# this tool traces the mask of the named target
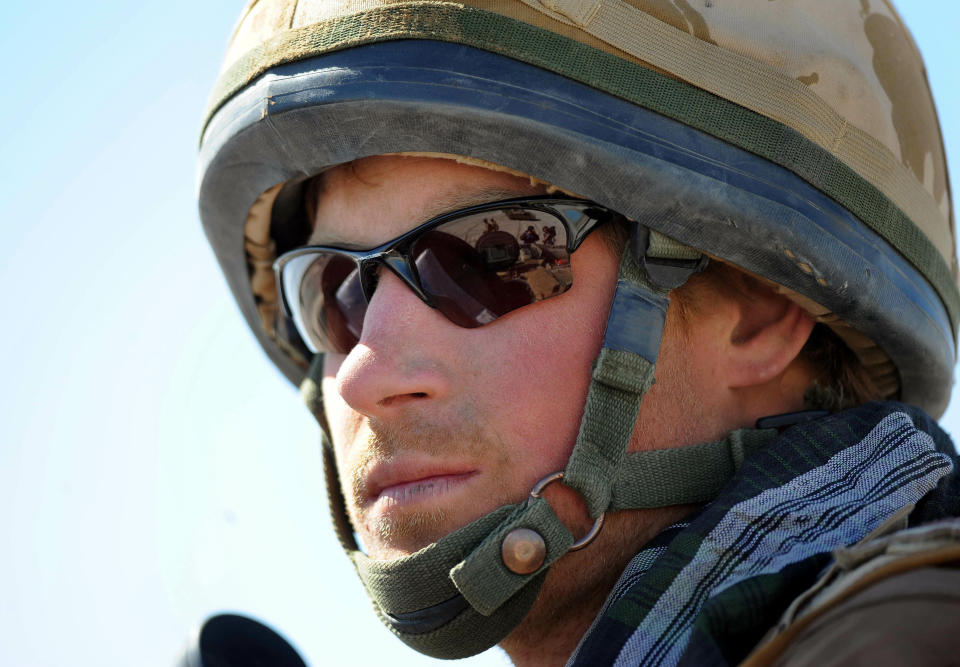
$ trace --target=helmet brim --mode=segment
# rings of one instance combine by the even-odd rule
[[[200,162],[200,209],[205,229],[240,308],[270,358],[290,380],[298,384],[306,370],[265,331],[257,308],[244,249],[244,222],[256,198],[276,184],[299,181],[336,164],[383,153],[428,152],[470,156],[521,171],[598,202],[664,234],[778,284],[836,316],[862,335],[861,359],[876,358],[876,373],[887,374],[891,359],[899,373],[900,397],[939,416],[948,402],[956,350],[948,307],[929,279],[887,240],[844,206],[785,167],[677,121],[591,87],[507,57],[456,44],[412,40],[367,45],[273,68],[218,108],[205,129]]]

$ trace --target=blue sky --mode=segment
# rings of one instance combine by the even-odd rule
[[[388,658],[393,666],[433,663],[409,651],[380,627],[330,529],[322,486],[315,425],[292,387],[269,365],[240,319],[201,232],[194,200],[196,147],[203,106],[242,3],[222,0],[5,4],[0,10],[0,58],[5,102],[0,108],[0,209],[3,213],[0,276],[6,295],[0,354],[4,380],[0,386],[0,481],[4,542],[0,554],[0,665],[171,665],[194,625],[218,610],[239,610],[265,619],[285,631],[315,666],[357,659],[356,637],[363,636],[364,662]],[[925,55],[950,157],[960,161],[958,7],[953,1],[902,2],[901,11]],[[960,401],[954,400],[943,422],[949,431],[960,432]],[[495,652],[473,660],[478,664],[503,664]]]

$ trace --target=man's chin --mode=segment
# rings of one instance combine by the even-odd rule
[[[365,530],[362,536],[368,555],[377,560],[392,560],[413,554],[470,522],[468,520],[454,521],[442,507],[426,511],[397,513],[392,515],[365,522]]]
[[[414,511],[391,512],[385,515],[367,517],[362,523],[363,529],[359,534],[368,556],[376,560],[393,560],[414,554],[475,521],[506,502],[501,504],[475,505],[468,509],[456,506],[436,507]]]
[[[510,503],[501,493],[488,492],[481,494],[466,494],[445,498],[446,503],[434,498],[414,504],[404,504],[374,502],[361,511],[354,510],[351,514],[354,526],[362,527],[358,532],[368,556],[377,560],[392,560],[413,554],[466,526],[497,508]]]

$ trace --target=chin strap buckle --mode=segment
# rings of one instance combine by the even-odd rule
[[[535,573],[544,563],[547,553],[546,544],[542,536],[536,530],[521,527],[510,531],[504,538],[501,544],[501,559],[505,567],[513,573],[523,575]],[[530,493],[526,504],[527,508],[542,498],[542,490],[551,483],[562,480],[564,476],[564,472],[555,472],[537,481]],[[601,513],[587,534],[568,548],[567,552],[579,550],[590,544],[600,532],[606,514]]]
[[[574,543],[567,551],[575,551],[583,548],[589,545],[596,537],[599,533],[604,523],[605,513],[601,513],[595,521],[589,532],[582,538]],[[538,481],[531,491],[527,503],[528,505],[540,497],[544,488],[553,482],[562,480],[564,476],[563,472],[558,471],[549,475]]]

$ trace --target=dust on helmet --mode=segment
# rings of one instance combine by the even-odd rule
[[[639,404],[652,379],[670,284],[655,279],[658,264],[696,266],[702,253],[768,280],[843,338],[882,392],[941,415],[950,396],[960,302],[951,203],[939,126],[919,52],[890,4],[876,0],[769,2],[727,0],[698,7],[665,0],[470,0],[463,2],[364,0],[252,0],[243,11],[210,101],[201,139],[199,194],[202,223],[241,310],[270,359],[305,392],[320,418],[317,365],[279,306],[271,264],[278,255],[305,243],[310,229],[301,204],[304,181],[330,167],[370,155],[401,153],[454,156],[531,176],[620,212],[645,230],[624,263],[581,428],[564,480],[582,494],[593,517],[619,509],[705,501],[757,434],[736,432],[723,441],[673,450],[656,462],[625,451]],[[536,597],[547,569],[575,540],[542,500],[501,508],[406,559],[385,563],[367,560],[353,541],[328,447],[324,448],[329,490],[339,534],[386,625],[412,647],[436,657],[464,657],[493,645],[519,623]],[[515,573],[501,561],[501,542],[519,527],[534,528],[544,539],[547,555],[533,572]],[[641,336],[630,326],[640,315],[646,324]],[[701,465],[684,464],[694,450]]]

